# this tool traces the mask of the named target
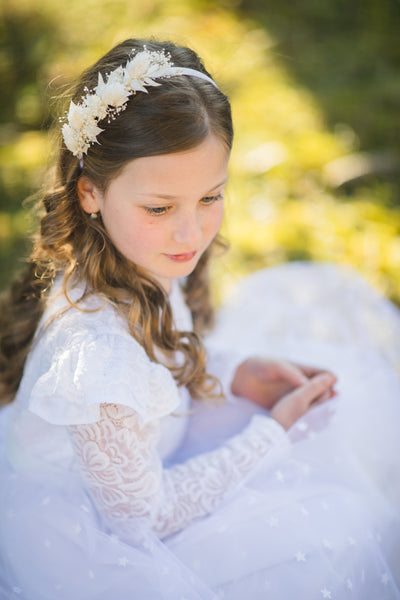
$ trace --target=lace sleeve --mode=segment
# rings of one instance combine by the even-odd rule
[[[272,447],[287,443],[286,436],[278,424],[265,416],[255,416],[243,432],[215,450],[195,457],[164,470],[156,449],[159,433],[159,419],[143,425],[135,412],[124,406],[104,403],[101,407],[100,419],[93,424],[69,426],[71,437],[80,465],[83,477],[95,504],[110,529],[128,542],[133,535],[129,523],[138,518],[144,519],[161,539],[182,529],[192,521],[211,512],[226,495],[269,453],[273,456]]]

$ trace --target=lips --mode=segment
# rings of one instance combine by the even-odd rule
[[[187,262],[193,259],[197,252],[198,251],[191,251],[193,252],[178,254],[164,254],[167,258],[175,262]]]

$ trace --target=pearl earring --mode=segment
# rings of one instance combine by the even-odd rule
[[[93,220],[96,220],[98,218],[98,214],[94,212],[90,214],[90,218]]]

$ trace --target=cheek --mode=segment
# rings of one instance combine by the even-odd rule
[[[215,206],[212,207],[212,213],[209,219],[209,228],[210,232],[212,231],[215,235],[219,230],[221,226],[223,218],[224,211],[224,207],[222,202],[218,202]]]
[[[106,228],[112,240],[118,249],[124,254],[132,258],[149,250],[154,244],[157,237],[156,229],[153,224],[145,223],[141,222],[140,215],[139,217],[135,214],[131,215],[126,212],[115,210],[111,214],[106,212],[103,216],[103,220]]]
[[[145,223],[137,223],[133,234],[135,246],[141,251],[150,251],[157,248],[162,243],[165,236],[165,232],[160,227],[158,222],[148,221]]]

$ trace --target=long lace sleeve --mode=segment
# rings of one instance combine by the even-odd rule
[[[278,424],[264,416],[255,416],[243,431],[215,450],[194,457],[181,464],[164,469],[156,448],[159,435],[160,420],[143,423],[132,409],[122,405],[102,404],[99,419],[96,423],[70,426],[69,431],[79,461],[82,474],[94,502],[109,528],[128,542],[131,538],[130,523],[138,518],[144,519],[161,539],[182,529],[192,521],[212,511],[267,454],[274,463],[274,447],[285,446],[287,442],[285,434]]]

